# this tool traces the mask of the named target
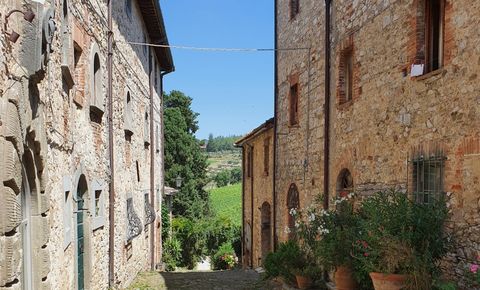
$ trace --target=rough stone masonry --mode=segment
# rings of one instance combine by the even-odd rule
[[[325,1],[303,0],[278,0],[276,8],[278,48],[305,48],[307,49],[277,51],[276,146],[276,235],[279,242],[289,238],[283,230],[288,224],[288,194],[293,186],[298,187],[300,208],[310,203],[315,197],[324,193],[324,142],[325,132],[324,111],[330,110],[329,183],[328,193],[332,200],[339,191],[353,191],[365,196],[384,189],[393,188],[423,195],[415,197],[424,201],[436,194],[447,193],[452,214],[448,227],[455,237],[458,247],[446,257],[445,269],[448,276],[461,283],[466,263],[475,261],[480,251],[480,39],[478,32],[480,17],[480,2],[467,0],[375,0],[331,0],[331,28],[330,107],[325,108]]]
[[[5,0],[0,3],[0,50],[0,238],[0,289],[101,289],[126,287],[140,271],[150,269],[153,256],[155,265],[161,262],[159,213],[163,179],[162,105],[161,100],[162,73],[174,70],[169,49],[151,49],[146,46],[132,45],[127,42],[147,42],[168,43],[158,1],[112,1],[113,65],[112,73],[114,168],[110,168],[109,145],[107,41],[108,31],[108,1],[52,0]],[[114,212],[109,212],[109,185],[112,173],[116,175]],[[114,250],[109,251],[110,218],[113,214],[115,218]],[[115,258],[113,276],[109,277],[109,259],[113,253]],[[27,10],[36,14],[30,23],[21,14]],[[6,26],[6,15],[13,9],[20,10],[10,15]],[[19,34],[18,41],[14,42],[13,31]],[[150,244],[152,236],[156,252]]]

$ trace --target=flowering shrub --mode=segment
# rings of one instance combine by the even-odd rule
[[[233,248],[231,244],[229,243],[225,243],[223,244],[222,244],[217,252],[213,257],[213,262],[212,260],[213,268],[216,270],[223,270],[230,269],[234,268],[238,261]]]
[[[354,242],[358,239],[358,218],[354,210],[355,193],[344,193],[334,201],[335,208],[327,212],[322,212],[320,217],[322,221],[320,230],[321,234],[321,240],[317,249],[317,253],[320,258],[322,263],[328,270],[332,270],[339,266],[352,266],[352,251]]]
[[[466,269],[466,275],[468,279],[469,286],[473,287],[477,287],[480,286],[480,267],[479,263],[480,259],[480,256],[478,256],[476,261],[468,265],[468,269]]]

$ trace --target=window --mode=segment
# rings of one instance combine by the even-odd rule
[[[62,62],[61,66],[63,77],[67,82],[68,86],[71,87],[74,85],[74,67],[73,44],[71,32],[70,28],[69,11],[68,0],[63,0],[62,5],[61,33],[62,53]]]
[[[414,198],[417,203],[430,203],[443,194],[443,185],[444,165],[445,159],[441,153],[437,155],[427,156],[420,155],[412,160],[413,170],[412,189]]]
[[[127,92],[125,107],[124,118],[124,129],[126,137],[130,137],[132,136],[134,131],[133,128],[133,110],[131,97],[130,92]]]
[[[290,185],[287,196],[287,206],[288,226],[287,224],[288,232],[288,239],[290,240],[294,238],[296,229],[295,226],[295,218],[293,214],[292,213],[293,209],[298,210],[300,205],[299,200],[299,194],[297,186],[294,183]]]
[[[290,126],[293,126],[298,125],[299,120],[298,115],[298,97],[299,99],[298,93],[299,95],[298,88],[298,83],[296,83],[290,86],[289,99],[289,122]]]
[[[136,170],[137,178],[137,182],[140,182],[140,176],[139,163],[137,159],[136,164]]]
[[[444,0],[426,0],[425,5],[425,17],[426,29],[425,33],[426,35],[425,39],[426,43],[426,72],[434,71],[442,67],[443,63],[443,38],[444,16]]]
[[[101,228],[105,225],[105,203],[103,191],[104,187],[103,183],[97,180],[94,180],[91,185],[92,191],[91,201],[92,201],[91,207],[92,209],[91,216],[92,214],[92,220],[93,230]]]
[[[353,177],[348,169],[342,169],[340,173],[337,178],[337,186],[336,184],[337,192],[337,197],[345,197],[350,193],[354,191]]]
[[[100,52],[97,43],[93,43],[91,50],[91,57],[90,59],[91,63],[89,88],[90,86],[90,108],[91,112],[98,116],[101,120],[104,110],[103,82],[103,76],[100,56]]]
[[[148,111],[147,111],[145,112],[144,129],[144,144],[147,149],[150,144],[150,123]],[[146,109],[148,110],[148,108]]]
[[[73,230],[72,232],[73,222],[73,200],[71,192],[72,192],[73,185],[71,181],[70,177],[63,177],[64,200],[63,214],[64,234],[64,251],[71,244],[72,240],[72,236]]]
[[[126,14],[127,14],[130,19],[132,15],[132,0],[125,0],[125,6]]]
[[[264,173],[267,177],[269,175],[269,171],[270,155],[270,138],[266,138],[264,141]]]
[[[250,147],[248,150],[246,163],[247,165],[247,177],[252,177],[253,171],[253,147]]]
[[[339,104],[349,103],[353,98],[353,49],[350,47],[341,52],[340,68],[339,77]]]
[[[300,9],[300,5],[299,1],[301,0],[290,0],[290,17],[291,19],[295,18],[295,16],[299,13]]]

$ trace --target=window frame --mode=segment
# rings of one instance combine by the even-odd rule
[[[442,155],[424,156],[423,154],[417,156],[410,161],[412,165],[412,179],[411,190],[414,201],[421,204],[428,204],[434,201],[434,198],[438,198],[445,194],[444,188],[445,184],[445,164],[446,158]]]
[[[429,73],[437,70],[442,68],[444,60],[445,22],[445,0],[425,0],[424,4],[425,38],[425,73]],[[438,19],[436,19],[440,22],[435,24],[439,27],[435,26],[434,20],[432,16],[436,4],[438,4]],[[432,59],[433,59],[435,52],[438,53],[438,63],[434,63]],[[435,34],[435,28],[439,29]],[[438,38],[436,42],[435,40],[436,36]]]
[[[267,176],[269,175],[270,163],[270,137],[266,137],[264,140],[264,147],[263,145],[264,153],[264,175]]]
[[[101,228],[105,226],[105,185],[102,181],[98,180],[94,180],[91,184],[91,199],[90,197],[91,205],[91,209],[92,209],[90,213],[92,218],[92,230],[94,231]],[[99,192],[99,199],[98,197],[99,207],[99,212],[97,216],[96,209],[96,196]]]
[[[300,12],[300,0],[291,0],[289,1],[290,15],[290,20],[296,19],[295,18]]]
[[[300,95],[299,85],[298,81],[290,84],[289,93],[289,126],[298,126],[299,124],[299,93]]]

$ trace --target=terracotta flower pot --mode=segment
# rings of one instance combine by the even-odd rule
[[[407,279],[409,277],[406,275],[390,274],[386,274],[371,272],[370,276],[374,285],[374,289],[377,290],[399,290],[405,288]]]
[[[335,285],[337,290],[353,290],[357,289],[357,285],[355,280],[354,280],[352,271],[350,267],[346,266],[340,266],[336,268],[335,277]]]
[[[298,275],[296,275],[297,284],[300,290],[301,289],[309,289],[312,285],[313,282],[311,278],[309,277],[302,276]]]

